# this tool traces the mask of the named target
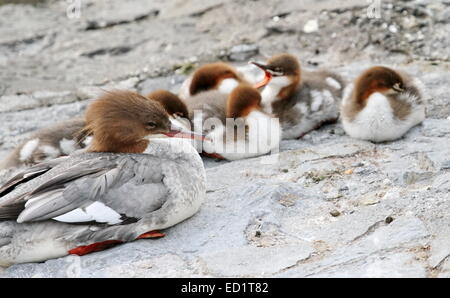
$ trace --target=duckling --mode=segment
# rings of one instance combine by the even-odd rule
[[[37,130],[28,138],[14,149],[0,164],[0,170],[3,169],[28,165],[32,165],[66,155],[86,147],[90,140],[90,138],[86,138],[77,133],[85,127],[85,121],[83,117],[77,117],[72,119],[60,122],[52,126]]]
[[[347,90],[341,108],[343,127],[347,134],[354,138],[376,142],[392,141],[401,138],[408,130],[422,122],[426,116],[426,94],[424,85],[419,79],[414,78],[403,72],[382,66],[375,66],[363,72]]]
[[[281,137],[281,129],[279,121],[263,110],[261,103],[261,95],[257,90],[245,84],[241,84],[232,91],[227,100],[226,105],[226,117],[225,124],[222,120],[222,125],[218,124],[206,135],[207,139],[203,142],[204,151],[208,153],[220,156],[228,160],[235,160],[249,158],[264,155],[278,150]]]
[[[194,74],[184,81],[179,92],[179,96],[184,100],[205,91],[217,90],[222,93],[227,94],[231,93],[235,87],[244,82],[243,78],[238,73],[232,66],[222,62],[215,63],[206,64],[197,69]]]
[[[270,114],[264,111],[261,102],[261,96],[259,92],[248,84],[241,84],[228,95],[215,90],[201,93],[196,96],[190,97],[186,102],[194,127],[202,127],[202,133],[206,134],[206,139],[197,148],[208,156],[230,160],[234,160],[248,158],[263,155],[276,150],[279,146],[281,131],[279,121]]]
[[[330,71],[324,70],[306,72],[302,73],[299,61],[296,57],[288,54],[282,54],[270,58],[266,64],[255,62],[250,62],[263,70],[265,74],[264,79],[254,87],[259,88],[264,87],[262,93],[262,103],[265,109],[268,113],[272,113],[279,118],[282,126],[282,139],[293,139],[300,138],[309,132],[320,127],[324,124],[337,121],[339,114],[339,109],[343,91],[345,86],[344,80],[338,75]]]

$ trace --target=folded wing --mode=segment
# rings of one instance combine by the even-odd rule
[[[145,181],[145,168],[143,171],[142,158],[135,159],[128,156],[118,155],[114,158],[108,157],[98,157],[86,160],[75,164],[47,180],[32,191],[3,203],[0,200],[0,219],[16,219],[19,223],[39,221],[52,219],[70,223],[76,223],[91,222],[104,223],[112,225],[121,223],[129,218],[124,210],[116,211],[109,205],[107,193],[121,187],[132,179],[141,183],[153,183],[157,181]],[[136,180],[136,176],[143,177],[139,180]]]

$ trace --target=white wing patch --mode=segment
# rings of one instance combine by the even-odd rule
[[[78,208],[60,216],[53,218],[55,220],[62,222],[70,223],[81,222],[85,222],[94,221],[100,223],[106,223],[111,225],[121,223],[121,215],[109,207],[104,204],[100,202],[95,202],[85,208]]]
[[[312,98],[311,107],[311,111],[314,112],[318,111],[321,105],[322,105],[323,99],[323,95],[320,91],[314,90],[311,91]]]
[[[334,101],[334,97],[333,96],[329,90],[324,90],[323,93],[323,95],[325,99],[325,104],[332,105]]]
[[[39,143],[39,139],[33,139],[25,143],[20,152],[20,158],[19,156],[20,161],[25,161],[29,159],[37,147]]]
[[[52,146],[48,145],[43,145],[38,148],[46,155],[46,159],[52,159],[58,157],[61,153],[58,149]]]
[[[341,85],[338,81],[333,78],[329,77],[327,77],[326,80],[326,82],[329,86],[334,88],[338,90],[341,90],[342,86]]]
[[[351,95],[353,91],[353,87],[354,87],[353,83],[352,83],[348,85],[347,86],[344,90],[343,95],[342,99],[343,98],[342,104],[346,104],[350,99]]]
[[[53,219],[57,221],[69,223],[83,222],[87,222],[92,221],[92,218],[79,208],[54,218]]]
[[[72,153],[77,150],[76,143],[74,140],[69,140],[65,138],[63,138],[60,142],[60,144],[61,152],[66,155],[70,155]]]

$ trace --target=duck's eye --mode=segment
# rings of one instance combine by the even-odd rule
[[[155,122],[151,121],[150,122],[146,122],[148,123],[146,124],[148,128],[152,129],[156,127],[157,126]]]

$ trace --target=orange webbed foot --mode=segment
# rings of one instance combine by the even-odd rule
[[[206,157],[222,160],[226,159],[224,158],[220,155],[216,153],[210,153],[202,152],[202,155]]]
[[[89,245],[77,247],[68,251],[69,254],[73,254],[75,255],[82,256],[87,254],[104,250],[114,246],[118,244],[122,243],[122,241],[114,240],[109,240],[107,241],[94,243]]]
[[[140,235],[137,239],[147,239],[156,238],[160,238],[165,236],[165,234],[155,230],[156,231],[151,231]]]

